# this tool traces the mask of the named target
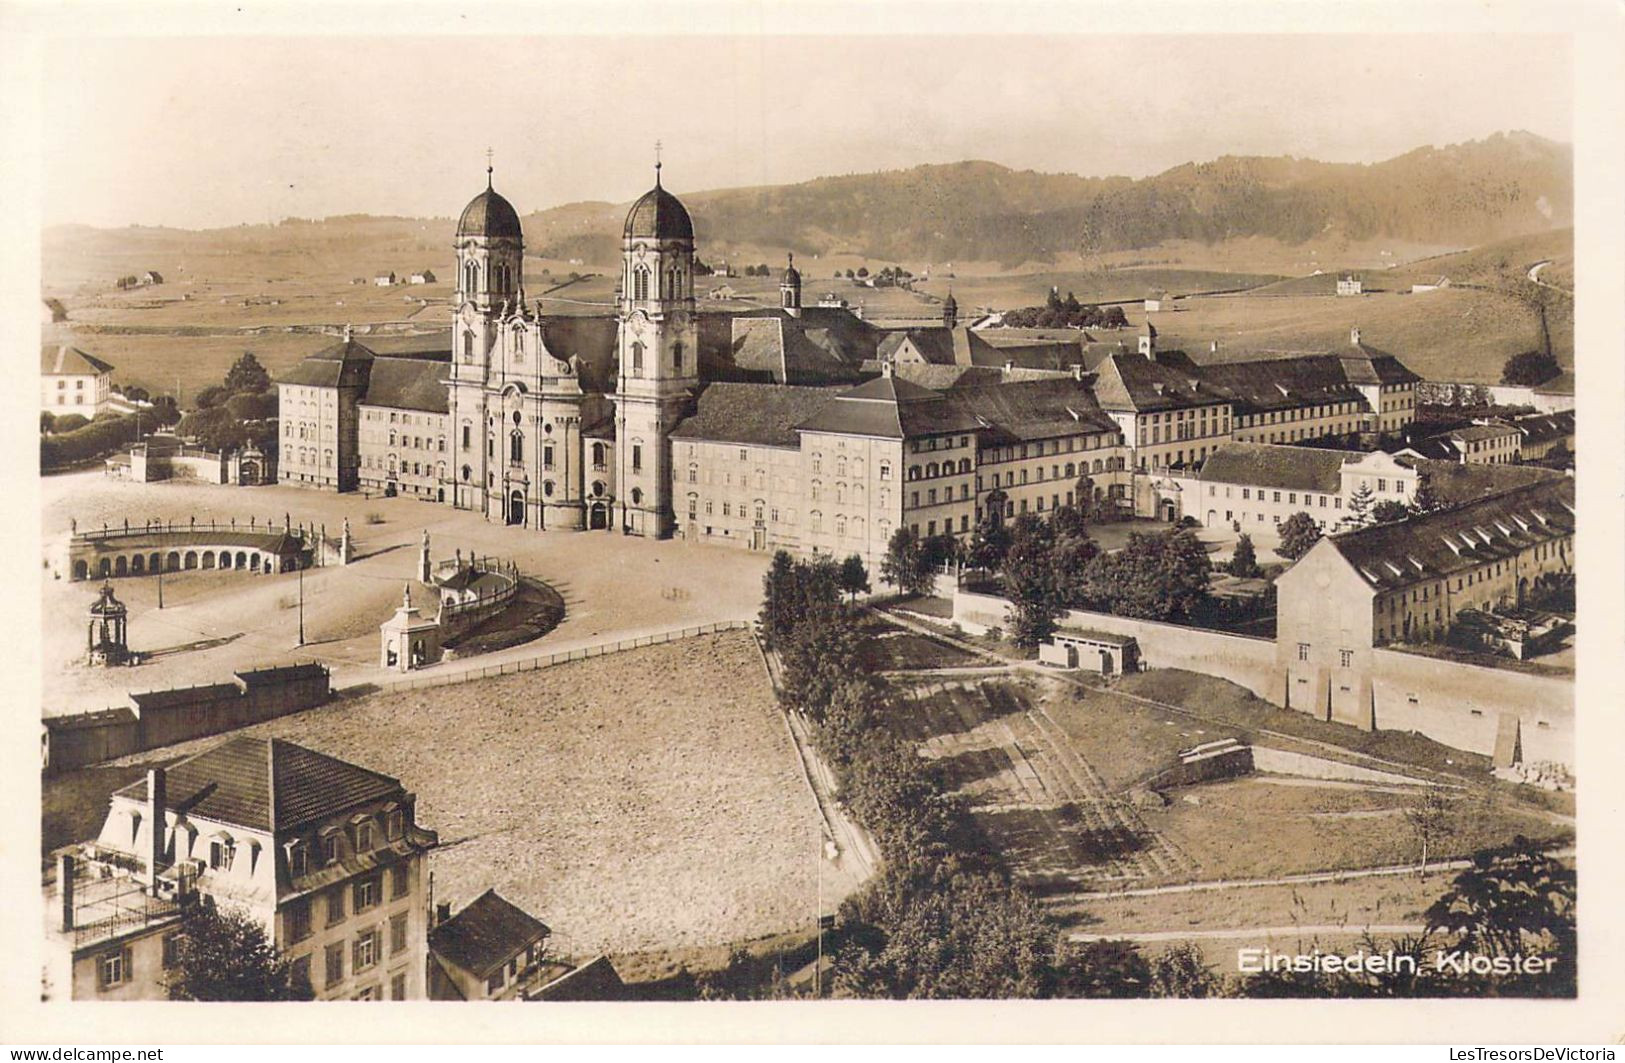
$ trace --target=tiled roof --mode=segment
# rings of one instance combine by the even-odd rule
[[[884,376],[842,393],[799,426],[804,430],[900,439],[949,432],[973,430],[983,427],[981,422],[938,393],[894,376]]]
[[[491,890],[487,890],[455,915],[430,931],[428,935],[429,947],[440,957],[483,979],[533,944],[546,938],[552,932],[546,925]]]
[[[1070,376],[978,387],[958,387],[947,393],[948,397],[968,413],[1011,439],[1024,440],[1070,436],[1088,432],[1119,432],[1118,424],[1100,410],[1089,390]]]
[[[1237,442],[1229,442],[1221,445],[1208,456],[1197,479],[1203,482],[1243,485],[1334,494],[1341,490],[1341,468],[1347,458],[1360,456],[1344,451],[1305,447]]]
[[[1532,484],[1566,479],[1562,473],[1530,465],[1463,463],[1453,456],[1451,460],[1426,460],[1400,455],[1395,458],[1399,463],[1415,469],[1419,475],[1427,478],[1431,489],[1440,500],[1447,504],[1459,504]]]
[[[1211,387],[1203,384],[1198,376],[1149,360],[1137,354],[1113,354],[1101,361],[1096,370],[1095,393],[1100,406],[1105,409],[1150,412],[1207,405],[1227,401]]]
[[[366,387],[369,373],[375,354],[371,349],[351,339],[347,339],[323,349],[307,357],[276,378],[277,384],[324,387]]]
[[[1514,418],[1511,423],[1520,431],[1526,443],[1539,443],[1575,435],[1575,412],[1570,410],[1555,413],[1530,415]]]
[[[1230,397],[1238,415],[1315,404],[1355,401],[1364,405],[1362,396],[1349,379],[1342,359],[1331,355],[1316,355],[1198,365],[1181,352],[1159,353],[1159,361],[1195,375],[1217,391]]]
[[[235,676],[248,688],[320,678],[329,674],[323,665],[311,662],[296,664],[233,672]]]
[[[41,347],[41,373],[47,375],[96,375],[114,372],[113,366],[76,348],[66,345],[47,345]]]
[[[780,447],[795,447],[798,442],[796,426],[814,415],[840,392],[836,389],[747,383],[717,382],[706,386],[699,396],[696,412],[682,421],[672,432],[672,438],[742,443]]]
[[[238,736],[170,766],[166,774],[166,796],[171,806],[195,816],[255,830],[281,832],[343,812],[349,808],[399,793],[402,784],[397,780],[283,740]],[[144,780],[117,791],[119,796],[142,800],[146,793]]]
[[[1492,425],[1474,425],[1453,430],[1448,433],[1449,438],[1464,442],[1469,442],[1503,438],[1518,434],[1517,429],[1509,424],[1494,424]]]
[[[1515,555],[1534,544],[1572,535],[1575,525],[1573,481],[1565,477],[1511,490],[1449,510],[1330,536],[1328,540],[1371,586],[1386,591],[1441,577]]]
[[[535,999],[557,1002],[568,1001],[613,1001],[622,999],[626,996],[624,983],[607,956],[600,955],[587,963],[575,968],[558,978],[544,985],[537,991]]]
[[[881,332],[844,308],[803,307],[797,317],[778,307],[766,307],[734,315],[730,323],[730,348],[732,369],[752,378],[790,384],[811,385],[856,380],[863,361],[874,358]]]
[[[437,413],[448,413],[448,389],[444,381],[449,373],[449,366],[437,360],[394,357],[378,357],[373,362],[366,392],[361,402],[366,405]]]

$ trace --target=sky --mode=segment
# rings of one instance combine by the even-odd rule
[[[135,224],[201,228],[345,213],[451,216],[484,185],[487,148],[492,149],[496,186],[524,213],[578,200],[628,201],[650,185],[656,140],[663,142],[664,184],[680,193],[976,159],[1037,171],[1139,177],[1227,154],[1291,155],[1336,162],[1376,162],[1426,144],[1445,145],[1517,128],[1572,142],[1572,59],[1566,38],[1506,34],[1354,36],[1091,36],[650,37],[327,37],[57,38],[43,52],[43,221],[108,226]]]

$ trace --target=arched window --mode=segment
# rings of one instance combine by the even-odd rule
[[[810,529],[814,534],[822,531],[821,527],[822,515],[820,511],[814,510],[809,513]]]
[[[854,504],[862,505],[864,501],[864,488],[862,484],[854,484],[852,490],[851,499]]]
[[[958,471],[962,474],[968,474],[971,469],[970,460],[967,458],[961,458],[959,462]]]
[[[814,480],[810,486],[810,497],[812,501],[816,502],[821,500],[821,482]]]
[[[595,469],[603,469],[606,459],[606,450],[604,444],[600,442],[595,442],[592,446],[591,454],[592,456],[592,463]]]
[[[644,345],[639,341],[634,341],[631,346],[632,360],[632,372],[637,375],[641,375],[643,371],[644,359]]]
[[[471,260],[464,265],[464,293],[466,297],[473,298],[478,286],[478,265]]]
[[[860,516],[852,518],[851,527],[851,533],[853,537],[861,539],[864,534],[864,519]]]
[[[637,300],[647,300],[649,296],[650,273],[646,267],[640,265],[635,268],[633,276],[633,297]]]
[[[844,504],[846,500],[846,485],[844,481],[838,481],[836,485],[836,500],[838,504]]]
[[[936,462],[931,462],[927,464],[925,474],[927,478],[935,478],[939,473],[939,468]]]
[[[683,344],[680,339],[673,344],[673,361],[674,371],[680,375],[683,371]]]
[[[835,522],[835,533],[837,537],[843,537],[846,535],[847,525],[846,519],[844,515],[837,515]]]
[[[688,477],[687,482],[693,484],[698,482],[697,478],[698,468],[696,464],[690,464],[687,471]]]
[[[470,364],[474,359],[474,333],[470,330],[465,330],[463,348],[463,361]]]
[[[524,437],[522,432],[516,428],[510,432],[510,460],[514,463],[522,463],[524,451]]]
[[[838,477],[846,477],[848,474],[848,463],[846,457],[838,455],[836,473]]]
[[[642,502],[643,494],[640,488],[634,487],[631,492],[631,502],[635,505],[640,505]]]
[[[466,464],[461,467],[461,479],[466,482],[471,479],[471,467]]]

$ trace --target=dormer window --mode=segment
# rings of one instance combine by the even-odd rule
[[[386,817],[386,834],[389,840],[397,840],[402,837],[404,830],[404,814],[399,810],[391,810]]]
[[[322,853],[324,866],[338,863],[340,856],[340,844],[338,831],[334,830],[323,837],[322,842]]]
[[[355,829],[356,849],[358,853],[364,853],[370,851],[374,846],[374,828],[371,821],[367,820],[357,824]]]
[[[235,846],[233,840],[228,836],[221,835],[212,839],[210,844],[209,867],[214,870],[230,870],[235,854]]]
[[[289,876],[296,878],[304,876],[308,871],[308,850],[306,844],[302,841],[296,841],[289,844],[288,849]]]

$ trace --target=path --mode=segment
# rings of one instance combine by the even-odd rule
[[[1550,260],[1543,260],[1532,265],[1528,271],[1527,276],[1530,281],[1539,286],[1553,290],[1572,297],[1573,293],[1571,290],[1540,280],[1539,274],[1543,269],[1552,264]]]

